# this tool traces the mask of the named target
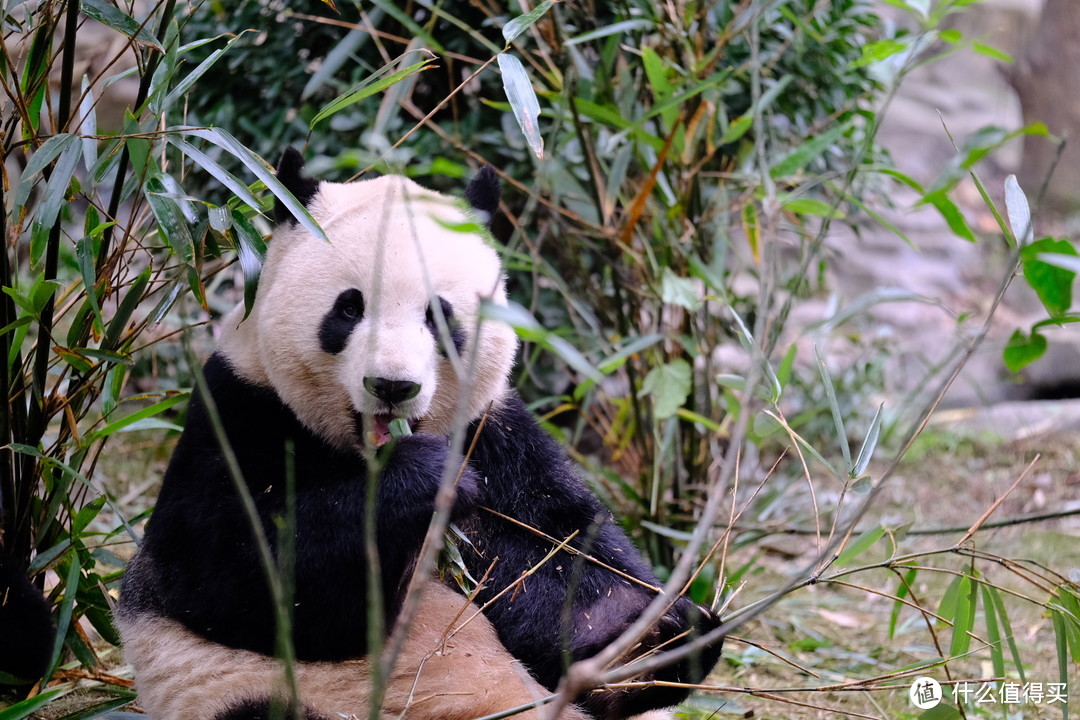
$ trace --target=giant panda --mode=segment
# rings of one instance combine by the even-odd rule
[[[467,465],[459,481],[452,519],[467,538],[458,548],[471,575],[484,581],[474,606],[450,584],[432,576],[388,684],[382,716],[437,720],[484,717],[549,695],[569,662],[592,656],[626,628],[654,597],[657,578],[599,501],[586,489],[564,451],[541,429],[508,381],[518,342],[506,324],[478,321],[481,302],[507,303],[503,269],[483,222],[499,205],[499,184],[492,168],[483,167],[464,192],[468,203],[432,192],[401,176],[386,176],[342,184],[316,181],[304,175],[301,155],[290,148],[278,163],[277,176],[321,225],[330,242],[314,237],[281,206],[249,317],[240,307],[224,319],[219,346],[203,368],[207,387],[268,539],[277,547],[288,471],[295,477],[295,589],[292,634],[301,711],[309,719],[367,716],[370,689],[364,523],[369,458],[385,455],[374,489],[377,559],[388,627],[396,618],[430,518],[445,463],[453,462],[448,442],[459,407],[469,420]],[[281,667],[273,658],[275,626],[267,583],[222,450],[215,437],[208,399],[195,393],[144,539],[125,574],[117,617],[127,657],[134,668],[141,706],[155,719],[261,719],[284,694]],[[684,689],[649,684],[585,693],[561,717],[615,719],[668,707],[686,697]],[[717,617],[681,597],[630,655],[634,657],[717,627]],[[719,658],[719,641],[695,657],[642,679],[698,683]],[[556,544],[523,526],[530,526],[586,552],[609,569],[560,550],[513,591],[497,595],[552,552]],[[404,418],[413,433],[391,440],[391,421]]]

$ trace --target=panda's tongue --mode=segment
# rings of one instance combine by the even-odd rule
[[[376,414],[372,416],[372,438],[374,447],[381,447],[392,439],[389,424],[395,417],[387,414]]]

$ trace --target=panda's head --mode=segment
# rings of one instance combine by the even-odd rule
[[[387,176],[344,184],[315,181],[302,175],[302,158],[290,148],[278,166],[278,178],[303,203],[330,240],[316,238],[279,207],[277,227],[269,247],[251,315],[243,321],[241,308],[225,322],[220,347],[236,370],[249,381],[272,387],[306,427],[338,447],[379,446],[389,439],[389,423],[398,417],[407,420],[414,431],[449,434],[460,404],[472,421],[504,395],[517,344],[514,331],[502,323],[477,321],[482,300],[506,304],[504,273],[477,212],[462,201],[432,192],[401,176]],[[488,215],[498,206],[498,182],[491,168],[484,168],[464,193],[473,207]]]

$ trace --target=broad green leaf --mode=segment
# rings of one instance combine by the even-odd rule
[[[538,6],[531,11],[525,14],[514,18],[505,24],[502,31],[503,36],[508,46],[511,43],[545,14],[550,8],[554,4],[554,0],[544,0]]]
[[[678,305],[692,311],[697,309],[700,304],[699,292],[693,279],[680,277],[668,267],[664,267],[661,274],[660,283],[660,293],[663,303]]]
[[[1047,341],[1044,336],[1033,330],[1031,336],[1027,336],[1018,329],[1013,334],[1003,352],[1003,360],[1007,368],[1015,373],[1042,357],[1047,348]]]
[[[642,384],[640,395],[650,395],[654,398],[656,419],[665,419],[673,416],[680,407],[685,404],[692,387],[692,368],[686,360],[680,358],[654,368],[646,376]]]
[[[1052,253],[1045,253],[1038,256],[1038,259],[1047,264],[1066,269],[1078,274],[1080,274],[1080,258],[1075,256]]]
[[[1040,254],[1049,253],[1064,255],[1080,256],[1074,246],[1067,240],[1048,237],[1026,245],[1021,252],[1024,277],[1035,291],[1051,317],[1061,316],[1068,312],[1072,305],[1072,287],[1076,278],[1076,272],[1053,264],[1048,264],[1041,259]]]
[[[81,7],[83,13],[89,17],[102,23],[128,37],[159,51],[164,51],[156,39],[147,28],[145,23],[141,23],[136,20],[105,0],[82,0]]]
[[[538,123],[540,108],[537,97],[525,68],[516,56],[504,52],[498,55],[498,64],[502,75],[504,90],[518,124],[521,129],[530,148],[539,160],[543,160],[543,142]]]

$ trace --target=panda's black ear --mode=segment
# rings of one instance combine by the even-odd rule
[[[501,187],[497,174],[491,165],[485,163],[478,171],[466,188],[465,197],[474,208],[487,213],[487,222],[489,226],[498,209],[501,195]]]
[[[276,168],[276,175],[279,180],[306,208],[318,190],[318,181],[306,176],[303,172],[304,161],[301,153],[289,145],[283,153]],[[292,214],[279,199],[275,199],[274,213],[276,222],[281,225],[294,219]]]

